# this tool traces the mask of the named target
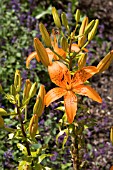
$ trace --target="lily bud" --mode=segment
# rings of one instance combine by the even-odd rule
[[[4,127],[4,121],[2,117],[0,115],[0,128]]]
[[[67,39],[64,37],[62,37],[61,40],[61,46],[64,51],[67,51],[68,45]]]
[[[57,11],[55,7],[52,8],[52,13],[55,25],[59,28],[61,28],[61,24],[59,16]]]
[[[7,112],[2,108],[0,108],[0,115],[2,116],[6,116],[7,114]]]
[[[92,29],[95,23],[95,20],[93,20],[86,26],[84,34],[87,35]]]
[[[44,98],[46,93],[45,88],[42,84],[40,87],[36,101],[36,102],[33,109],[33,114],[37,114],[39,118],[41,116],[44,109],[44,105],[45,107],[44,102]]]
[[[17,92],[19,92],[21,89],[21,78],[20,71],[18,70],[16,70],[15,75],[14,82],[14,86]]]
[[[89,32],[88,37],[88,41],[91,41],[94,37],[97,31],[98,26],[99,22],[98,18],[97,20],[96,18],[95,23],[91,31]]]
[[[3,91],[2,85],[0,83],[0,93],[4,92]]]
[[[47,31],[47,30],[43,24],[41,23],[40,22],[39,27],[40,31],[43,39],[46,45],[46,46],[51,47],[51,40],[48,32]]]
[[[29,127],[29,131],[31,138],[34,138],[36,134],[38,127],[38,116],[35,114],[34,114],[31,119],[30,122]]]
[[[29,94],[29,98],[32,98],[36,93],[37,87],[37,83],[35,83],[37,82],[33,83],[30,89]]]
[[[112,125],[110,132],[110,139],[113,145],[113,127]]]
[[[11,95],[15,96],[16,94],[16,90],[14,85],[11,85],[10,87],[10,91]]]
[[[83,35],[85,31],[85,29],[88,24],[88,17],[86,17],[83,20],[79,31],[79,36],[82,36],[82,37],[78,38],[78,46],[81,47],[85,44],[85,41],[86,41],[86,35]],[[83,36],[82,35],[83,35]]]
[[[42,108],[41,110],[42,106],[42,101],[40,97],[41,96],[38,96],[34,105],[33,110],[33,114],[37,114],[38,116],[41,115],[42,113],[41,112]],[[40,115],[38,115],[38,114],[39,114]]]
[[[87,55],[88,54],[84,53],[82,54],[81,54],[80,58],[79,56],[78,65],[79,69],[81,69],[85,66],[87,57]]]
[[[49,62],[49,58],[47,53],[43,45],[39,40],[38,38],[34,38],[34,46],[38,56],[41,61],[43,65],[47,67],[50,63]]]
[[[97,66],[98,71],[99,69],[99,73],[100,73],[106,70],[106,68],[107,70],[110,64],[113,60],[113,50],[111,51],[101,60]]]
[[[77,23],[78,23],[80,19],[80,10],[78,9],[76,10],[75,19]]]
[[[68,20],[67,20],[65,12],[64,11],[61,15],[62,24],[64,25],[67,30],[68,27]]]
[[[28,79],[26,79],[26,81],[23,93],[23,101],[27,99],[28,99],[30,90],[31,88],[31,81]]]

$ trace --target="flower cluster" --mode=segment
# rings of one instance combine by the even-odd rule
[[[83,20],[79,30],[79,35],[76,35],[76,32],[80,18],[80,12],[78,9],[75,16],[76,24],[75,28],[71,33],[69,26],[68,21],[64,12],[61,15],[62,23],[66,29],[68,33],[66,35],[63,33],[61,23],[57,10],[53,6],[52,13],[55,25],[59,28],[58,36],[53,29],[51,37],[45,27],[42,23],[39,24],[39,28],[43,39],[45,43],[45,45],[49,48],[45,48],[39,39],[35,37],[34,42],[35,52],[31,53],[28,57],[26,63],[27,68],[31,60],[34,58],[39,62],[41,61],[43,65],[47,67],[48,71],[51,81],[57,85],[58,87],[51,89],[45,96],[45,105],[48,106],[53,102],[58,99],[64,96],[64,102],[65,110],[67,117],[69,123],[72,123],[76,114],[77,108],[77,95],[82,95],[87,96],[97,102],[102,103],[102,100],[98,93],[88,85],[85,85],[86,81],[94,75],[103,71],[107,69],[113,59],[113,51],[109,52],[100,62],[97,67],[93,66],[85,66],[87,57],[88,49],[85,48],[93,38],[95,36],[98,25],[98,20],[93,20],[88,24],[88,17],[85,17]],[[59,39],[61,43],[59,47]]]

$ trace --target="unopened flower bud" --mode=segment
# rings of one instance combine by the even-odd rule
[[[91,31],[89,32],[88,37],[88,41],[91,41],[94,37],[97,31],[98,26],[99,22],[98,18],[97,20],[96,18],[95,23]]]
[[[110,132],[110,139],[112,143],[113,146],[113,127],[112,125]]]
[[[62,37],[61,40],[61,46],[64,51],[67,51],[68,45],[67,39],[64,37]]]
[[[47,53],[43,45],[39,40],[38,38],[34,38],[34,43],[35,49],[39,58],[41,61],[43,65],[47,67],[49,64],[49,58]]]
[[[14,85],[11,85],[10,87],[10,91],[11,95],[15,96],[16,94],[16,90]]]
[[[48,32],[47,31],[47,30],[43,24],[41,23],[40,22],[39,27],[40,31],[43,39],[46,45],[46,46],[51,47],[51,40]]]
[[[38,127],[38,116],[35,114],[34,113],[30,121],[29,126],[29,131],[31,138],[34,138],[36,134]]]
[[[81,54],[81,55],[78,60],[78,65],[79,69],[81,69],[85,66],[87,57],[87,55],[88,54],[85,53]]]
[[[2,85],[0,83],[0,93],[4,92],[3,91]]]
[[[37,83],[35,83],[37,82],[33,83],[30,89],[29,94],[29,98],[32,98],[36,93],[37,87]]]
[[[65,27],[67,30],[68,26],[68,20],[67,20],[65,12],[64,11],[61,15],[62,23]]]
[[[92,20],[86,27],[84,33],[86,35],[91,31],[95,23],[95,20]]]
[[[16,70],[15,75],[14,82],[14,86],[17,92],[19,92],[21,89],[21,78],[20,71],[18,70]]]
[[[31,81],[28,79],[26,79],[26,81],[23,93],[23,101],[27,99],[28,99],[30,90],[31,88]]]
[[[59,16],[57,11],[55,7],[52,8],[52,13],[55,25],[59,28],[61,28],[61,24]]]
[[[79,31],[79,36],[82,36],[78,38],[78,46],[81,47],[85,44],[85,41],[86,41],[86,35],[83,35],[85,31],[85,29],[88,24],[88,17],[85,17],[82,22],[81,26]],[[83,35],[83,36],[82,35]]]
[[[80,10],[78,9],[76,10],[75,19],[77,23],[78,23],[80,19]]]
[[[101,60],[97,66],[98,71],[99,69],[99,73],[100,73],[106,70],[106,68],[107,70],[110,64],[113,60],[113,50],[111,51]]]
[[[45,107],[44,102],[44,98],[46,93],[44,85],[41,85],[37,96],[36,102],[33,109],[33,114],[37,114],[39,118],[41,116],[44,109],[44,105]]]
[[[2,117],[0,115],[0,128],[4,127],[4,121]]]

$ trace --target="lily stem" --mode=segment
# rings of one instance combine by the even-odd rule
[[[29,157],[31,154],[29,144],[27,140],[27,137],[25,131],[24,126],[21,115],[20,109],[17,105],[16,108],[17,106],[17,112],[21,126],[22,133],[24,138],[25,138],[25,141],[24,141],[27,151]]]
[[[78,144],[79,140],[78,142],[78,137],[76,133],[75,127],[74,125],[73,132],[73,133],[71,137],[72,144],[71,145],[71,152],[73,164],[73,170],[80,170],[79,163],[79,151]]]

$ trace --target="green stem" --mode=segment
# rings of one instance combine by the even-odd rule
[[[27,120],[27,104],[25,107],[25,123]]]
[[[29,144],[27,140],[27,136],[25,132],[24,126],[21,115],[20,109],[17,105],[16,108],[17,106],[17,112],[21,126],[22,133],[24,138],[25,138],[25,141],[24,142],[27,150],[28,156],[32,156],[31,155]]]
[[[73,134],[72,132],[71,139],[72,142],[71,147],[71,152],[73,164],[73,170],[80,170],[79,163],[79,154],[78,141],[79,143],[78,138],[76,131],[77,132],[76,128],[77,129],[74,124],[73,130]]]
[[[62,60],[69,64],[69,62],[63,58],[57,53],[52,49],[50,50]]]

